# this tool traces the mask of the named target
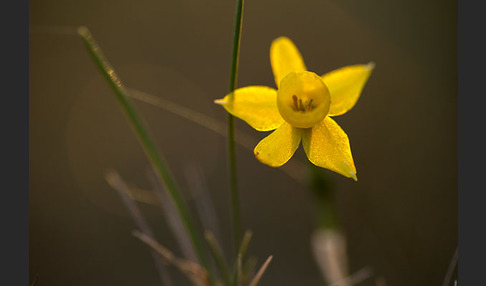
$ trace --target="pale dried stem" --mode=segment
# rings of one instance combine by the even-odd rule
[[[208,129],[223,137],[227,137],[226,124],[223,123],[197,111],[172,102],[168,100],[134,89],[130,89],[129,97],[162,109],[171,113],[179,116]],[[306,184],[305,176],[304,172],[305,168],[304,164],[296,158],[294,158],[278,169],[293,179],[302,184]],[[253,151],[259,140],[256,138],[244,132],[239,131],[235,133],[235,142],[246,149]]]
[[[341,280],[331,284],[328,286],[334,286],[351,285],[355,285],[369,278],[373,275],[373,272],[371,268],[367,267],[364,268],[349,276]]]
[[[156,195],[153,190],[147,190],[132,186],[130,186],[129,193],[130,198],[135,201],[137,202],[155,206],[157,207],[161,207],[161,205]]]
[[[206,231],[211,231],[217,241],[223,241],[222,238],[219,227],[218,217],[217,216],[215,207],[206,183],[202,168],[196,161],[192,164],[188,164],[185,169],[186,181],[187,181],[194,201],[196,205],[196,209],[199,215],[202,225],[203,229]]]
[[[150,237],[136,230],[131,233],[147,245],[162,257],[168,264],[172,265],[178,269],[182,273],[196,286],[209,286],[210,284],[208,274],[206,270],[198,264],[194,262],[176,257],[172,252],[160,244]]]
[[[155,191],[156,196],[162,206],[163,212],[171,230],[174,235],[185,258],[193,261],[197,261],[197,255],[191,243],[189,234],[186,229],[180,217],[177,212],[177,210],[170,197],[168,193],[164,187],[157,178],[155,173],[149,168],[147,175]]]
[[[108,171],[105,176],[107,181],[113,189],[117,191],[132,217],[135,222],[138,228],[149,237],[154,237],[153,233],[149,226],[143,217],[139,209],[133,200],[130,195],[130,190],[128,186],[119,175],[116,171]],[[157,254],[152,250],[151,252],[157,269],[160,277],[164,285],[170,286],[172,283],[168,272],[164,265]]]
[[[239,254],[241,255],[242,259],[245,259],[246,253],[252,236],[252,232],[251,230],[247,230],[244,235],[242,239],[238,253]]]
[[[311,242],[314,256],[321,272],[328,284],[336,283],[336,281],[340,281],[340,286],[350,286],[349,282],[344,278],[348,275],[347,264],[346,243],[344,234],[337,230],[319,229],[313,233],[311,237]]]
[[[218,267],[221,276],[224,281],[225,281],[226,285],[230,285],[230,273],[226,263],[224,257],[223,253],[214,235],[211,231],[205,231],[204,236],[207,242],[214,259],[217,267]]]
[[[273,256],[269,256],[257,273],[251,282],[250,282],[249,286],[257,286],[263,275],[268,267],[269,264],[273,258]]]
[[[443,286],[447,286],[450,285],[450,281],[456,265],[458,260],[458,249],[457,247],[452,257],[447,271],[443,281]]]

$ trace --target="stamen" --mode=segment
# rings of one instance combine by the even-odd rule
[[[298,111],[299,109],[298,103],[298,99],[296,95],[293,95],[292,98],[293,100],[294,110]]]
[[[308,111],[312,111],[313,107],[312,105],[313,101],[313,99],[310,99],[306,100],[305,105],[302,100],[295,95],[292,95],[293,105],[294,112],[295,111],[305,112]]]
[[[312,105],[313,99],[309,99],[307,102],[306,111],[311,111],[312,109]]]

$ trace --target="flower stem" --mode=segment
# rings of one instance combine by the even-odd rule
[[[113,68],[107,60],[96,42],[89,31],[86,27],[80,27],[77,32],[81,37],[89,53],[100,70],[112,88],[117,99],[130,122],[150,162],[158,177],[167,189],[173,202],[177,209],[182,221],[188,232],[192,243],[201,264],[209,273],[208,262],[201,240],[197,234],[187,208],[172,176],[166,165],[164,158],[160,155],[143,122],[134,107],[129,101],[128,90],[122,83],[120,79],[116,74]]]
[[[234,117],[228,113],[227,137],[230,178],[231,202],[233,234],[234,243],[233,248],[236,252],[240,243],[242,230],[241,226],[240,211],[239,197],[237,184],[236,169],[235,143],[234,138]],[[229,91],[230,93],[230,103],[233,99],[233,93],[236,87],[238,72],[239,48],[240,48],[241,30],[243,6],[243,0],[237,0],[236,3],[235,22],[233,38],[233,45],[231,66]]]
[[[315,211],[317,228],[337,230],[340,229],[335,202],[335,193],[332,179],[325,173],[323,169],[314,165],[309,162],[310,178],[310,186],[313,196],[313,201],[315,205]]]

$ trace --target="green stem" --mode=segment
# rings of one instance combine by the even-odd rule
[[[209,231],[205,231],[205,237],[216,264],[220,273],[221,277],[224,282],[224,285],[230,286],[230,273],[226,264],[223,253],[216,240],[213,233]]]
[[[340,229],[335,202],[335,196],[332,179],[327,175],[323,169],[314,165],[309,162],[310,175],[311,173],[310,181],[310,185],[313,195],[313,200],[315,204],[316,219],[317,227],[324,229],[334,229],[332,230]]]
[[[94,61],[112,88],[118,101],[121,105],[124,112],[128,118],[138,138],[158,177],[167,189],[189,234],[191,241],[200,261],[201,265],[209,271],[207,259],[201,241],[198,236],[192,222],[187,208],[178,190],[170,172],[166,166],[164,158],[159,153],[156,147],[134,107],[130,102],[128,98],[129,93],[126,87],[124,86],[112,67],[103,54],[100,48],[86,27],[79,27],[78,32]]]
[[[228,135],[227,139],[230,176],[231,204],[232,215],[233,235],[234,243],[233,247],[236,252],[240,243],[242,230],[241,229],[240,208],[238,190],[237,186],[235,146],[234,135],[234,117],[228,113],[228,122],[227,131]],[[239,48],[240,48],[241,30],[243,6],[243,0],[237,0],[236,3],[235,22],[233,38],[233,44],[229,91],[230,93],[230,103],[233,99],[233,93],[236,87],[238,72]]]

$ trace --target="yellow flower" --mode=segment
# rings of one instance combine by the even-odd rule
[[[272,42],[270,50],[270,60],[275,80],[278,90],[263,86],[252,86],[240,88],[223,98],[214,102],[221,105],[230,113],[243,120],[258,131],[275,131],[258,143],[254,150],[255,157],[263,163],[273,167],[278,167],[284,164],[293,156],[301,141],[308,159],[317,166],[329,169],[342,175],[357,180],[355,167],[350,148],[348,136],[331,117],[341,115],[351,109],[357,101],[364,86],[374,67],[374,62],[366,65],[354,65],[341,68],[320,76],[307,70],[302,57],[298,50],[291,40],[285,37],[279,37]]]

